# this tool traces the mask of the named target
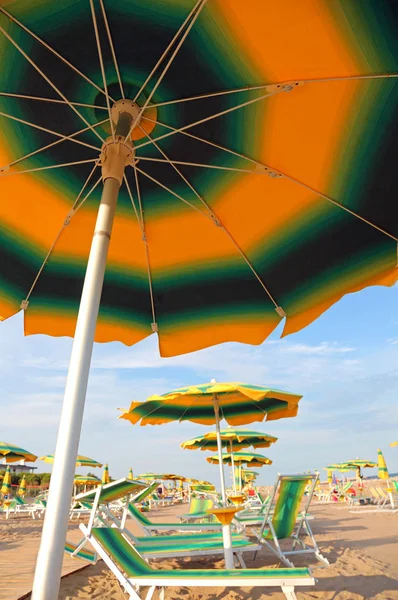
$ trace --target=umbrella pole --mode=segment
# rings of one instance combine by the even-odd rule
[[[236,485],[235,468],[233,450],[233,443],[231,438],[230,443],[231,463],[232,468],[233,486],[234,493],[235,495],[237,491],[236,489]]]
[[[128,134],[118,130],[119,138],[106,140],[102,150],[102,175],[104,184],[87,266],[76,325],[58,434],[52,474],[39,551],[35,571],[32,593],[32,600],[56,600],[58,596],[65,542],[67,531],[76,462],[92,353],[110,239],[119,190],[123,179],[125,166],[130,162],[133,151],[123,136]],[[118,126],[123,119],[118,118]]]
[[[221,438],[220,429],[219,406],[216,394],[213,398],[215,418],[216,429],[217,443],[218,450],[220,471],[221,489],[221,494],[222,498],[223,506],[226,506],[226,498],[225,483],[223,463],[222,443]]]

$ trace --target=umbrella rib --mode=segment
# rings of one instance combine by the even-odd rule
[[[146,116],[143,116],[142,119],[146,120],[170,130],[181,134],[214,147],[220,149],[254,164],[260,168],[267,169],[263,164],[243,154],[234,151],[228,148],[216,143],[206,139],[202,138],[187,131],[179,131],[178,129],[157,120],[157,121]]]
[[[192,18],[176,47],[154,86],[148,96],[144,104],[131,124],[130,129],[126,137],[128,140],[135,126],[139,121],[143,112],[144,112],[167,72],[170,67],[188,35],[208,0],[198,0],[198,1],[194,8],[195,13]]]
[[[183,98],[161,102],[155,104],[151,104],[148,108],[160,107],[173,104],[198,100],[237,93],[248,92],[274,87],[278,85],[286,85],[286,82],[279,82],[278,84],[274,83],[254,86],[247,86],[239,88],[197,95],[191,97]],[[394,73],[392,74],[366,75],[348,76],[324,78],[310,79],[295,80],[295,83],[301,84],[330,82],[339,81],[374,80],[375,79],[391,79],[398,78],[398,74]]]
[[[91,128],[91,126],[87,128],[73,134],[66,136],[55,131],[35,124],[30,122],[8,114],[9,113],[0,112],[0,116],[2,116],[37,129],[56,136],[63,141],[68,140],[74,141],[73,142],[98,151],[100,150],[100,148],[82,141],[73,138],[72,136],[78,135],[78,134]]]
[[[146,132],[144,128],[140,124],[139,127],[144,134],[152,141],[154,145],[164,158],[164,160],[160,159],[156,159],[155,158],[156,162],[168,163],[177,173],[183,180],[186,184],[193,192],[202,203],[203,200],[199,194],[184,175],[181,172],[176,165],[179,164],[190,164],[188,163],[181,163],[177,161],[169,159],[165,152],[162,149],[152,138],[150,134]],[[140,157],[138,158],[145,160],[151,160],[153,159]]]
[[[51,165],[29,169],[17,171],[11,171],[2,172],[0,168],[0,177],[24,174],[40,171],[72,166],[77,165],[90,163],[95,162],[96,164],[99,160],[97,156],[96,158],[92,158],[83,160],[66,163]]]
[[[286,92],[290,91],[294,89],[293,85],[287,85],[286,87],[282,87],[275,91],[265,94],[253,99],[244,102],[204,118],[184,126],[175,130],[154,138],[155,141],[159,141],[166,138],[181,132],[219,117],[230,113],[236,110],[240,109],[260,101],[273,96],[282,92]],[[151,143],[153,143],[149,141],[140,144],[136,146],[136,150],[145,146]]]
[[[277,173],[270,170],[266,167],[257,170],[255,169],[246,169],[207,164],[190,162],[176,160],[172,160],[168,159],[164,160],[159,158],[140,156],[139,155],[139,159],[145,161],[152,162],[169,163],[174,169],[178,165],[206,168],[246,173],[266,175],[271,176],[270,173],[275,173],[277,176]]]
[[[157,325],[155,314],[154,299],[153,292],[151,271],[150,267],[149,258],[149,253],[148,246],[145,229],[145,223],[143,214],[140,190],[138,182],[138,177],[134,168],[135,179],[135,183],[137,191],[137,195],[139,203],[140,212],[140,216],[139,216],[134,200],[132,192],[127,179],[126,174],[124,174],[124,179],[133,208],[141,231],[143,241],[145,245],[145,250],[147,267],[147,271],[151,304],[152,317],[153,321],[152,326],[154,332]]]
[[[59,139],[28,154],[20,158],[13,161],[4,167],[0,167],[0,172],[3,170],[8,168],[22,161],[48,149],[63,142],[68,140],[76,142],[78,140],[73,140],[74,137],[91,129],[87,127],[67,136],[63,136]],[[108,122],[108,118],[102,121],[101,121],[94,125],[95,127],[100,126]],[[100,148],[95,148],[98,150]]]
[[[148,240],[146,235],[144,213],[143,209],[140,189],[137,170],[134,164],[134,170],[135,182],[142,226],[143,238],[145,249],[147,268],[148,279],[150,296],[152,316],[153,320],[151,324],[152,329],[153,333],[158,331],[158,326],[156,318],[154,299],[152,274],[150,265],[149,254]]]
[[[166,49],[162,54],[155,65],[138,91],[133,100],[135,102],[136,102],[150,80],[153,75],[169,52],[191,18],[200,5],[203,0],[198,0],[178,30],[168,45]]]
[[[105,94],[106,98],[106,102],[107,106],[113,141],[115,141],[115,135],[114,124],[112,119],[110,103],[107,84],[104,64],[101,45],[98,28],[94,4],[93,0],[90,0],[90,5],[92,17],[93,26],[95,35],[96,42],[98,55],[101,71]]]
[[[172,195],[176,197],[191,208],[198,212],[198,213],[207,217],[213,221],[212,215],[205,213],[195,206],[178,194],[169,188],[143,170],[135,166],[135,169],[142,174],[152,181],[157,184],[168,192]]]
[[[79,75],[104,95],[104,92],[100,86],[99,86],[86,75],[76,67],[69,61],[48,44],[45,42],[37,35],[20,21],[5,9],[0,6],[0,10],[5,16],[22,29],[47,49]],[[111,98],[113,101],[115,99]]]
[[[286,179],[292,182],[317,195],[326,200],[330,203],[339,208],[350,214],[385,235],[392,239],[396,242],[398,242],[398,238],[392,234],[388,232],[374,223],[363,217],[354,211],[346,207],[342,204],[335,200],[331,197],[317,190],[295,178],[286,174],[285,172],[280,172],[281,176]]]
[[[0,92],[0,96],[13,98],[33,100],[37,101],[53,103],[62,104],[69,104],[63,100],[36,96],[30,95],[13,93],[5,92]],[[70,104],[83,107],[103,110],[107,110],[106,107],[98,106],[90,104],[75,102],[70,101]]]
[[[6,38],[22,55],[47,82],[59,95],[77,115],[86,125],[90,127],[91,131],[103,142],[103,138],[100,135],[86,119],[68,99],[42,70],[38,66],[29,56],[5,30],[4,28],[0,26],[0,31]]]
[[[21,303],[20,307],[24,310],[28,309],[29,300],[38,280],[46,265],[54,249],[64,230],[69,224],[72,218],[99,184],[102,179],[101,175],[85,196],[79,203],[79,201],[93,174],[98,164],[95,164],[83,185],[71,209],[68,213],[61,228],[57,234],[53,243],[48,251],[36,276],[31,286],[25,299]]]
[[[120,88],[121,94],[123,99],[125,99],[125,96],[121,77],[119,69],[111,32],[103,0],[99,0],[103,16],[105,26],[108,38],[112,56],[117,76]],[[109,96],[107,92],[108,98]]]

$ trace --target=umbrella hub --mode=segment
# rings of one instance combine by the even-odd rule
[[[133,130],[139,126],[141,118],[141,114],[139,105],[131,99],[120,99],[113,104],[111,111],[112,120],[116,126],[116,133],[123,135],[123,126],[126,122],[129,131],[132,124],[134,124]],[[120,131],[117,131],[119,127]]]

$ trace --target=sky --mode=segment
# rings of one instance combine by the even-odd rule
[[[259,469],[259,484],[272,484],[278,473],[293,473],[323,468],[328,464],[358,457],[376,461],[378,446],[382,449],[390,472],[398,472],[398,447],[390,448],[389,443],[398,439],[398,286],[391,288],[374,287],[345,297],[305,330],[280,340],[281,326],[260,346],[229,343],[175,358],[163,359],[159,356],[156,334],[131,348],[117,343],[95,345],[85,410],[79,453],[108,464],[112,478],[124,477],[132,466],[135,475],[146,472],[176,472],[183,475],[206,479],[218,484],[218,467],[206,463],[208,452],[181,450],[182,441],[209,431],[207,427],[191,423],[177,423],[143,427],[118,419],[118,408],[127,408],[132,400],[143,400],[150,395],[170,391],[179,386],[209,382],[213,377],[218,381],[238,381],[264,385],[302,394],[298,417],[254,424],[247,428],[266,432],[279,438],[269,449],[256,450],[272,459],[273,464]],[[0,323],[0,440],[19,445],[38,455],[51,454],[54,450],[71,346],[71,339],[40,336],[23,337],[22,314]],[[48,464],[37,461],[38,472],[51,470]],[[230,471],[226,470],[227,483],[231,481]],[[365,473],[377,475],[376,468]]]

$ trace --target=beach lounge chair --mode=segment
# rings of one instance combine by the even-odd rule
[[[184,570],[174,569],[160,570],[151,568],[134,547],[126,540],[117,528],[93,528],[89,536],[89,540],[94,549],[107,565],[116,577],[121,585],[129,596],[130,600],[140,600],[139,589],[146,586],[150,588],[146,595],[146,600],[151,600],[156,588],[161,588],[161,598],[164,594],[163,589],[167,587],[236,587],[274,587],[281,588],[287,600],[296,600],[295,587],[315,585],[315,581],[308,569],[260,569],[226,570]],[[82,524],[80,528],[88,537],[88,529]]]
[[[202,523],[156,523],[152,521],[145,515],[131,502],[128,507],[128,515],[132,518],[139,524],[146,535],[154,535],[160,532],[180,531],[181,532],[195,532],[209,530],[222,532],[222,526],[220,522]]]
[[[313,554],[321,561],[329,566],[329,561],[321,554],[308,522],[307,514],[318,477],[318,475],[278,475],[271,498],[266,511],[260,531],[257,533],[259,541],[275,554],[285,565],[293,567],[293,562],[287,557],[308,554]],[[291,549],[287,550],[281,548],[279,540],[288,540],[292,542]],[[312,543],[311,545],[303,541],[299,535],[304,533],[309,537]],[[308,494],[304,495],[309,478],[311,482]],[[299,512],[302,500],[305,499],[305,508]]]
[[[177,517],[183,522],[190,522],[200,520],[206,520],[207,522],[214,519],[214,517],[206,512],[207,510],[212,508],[214,504],[212,499],[198,497],[191,499],[188,513]]]

